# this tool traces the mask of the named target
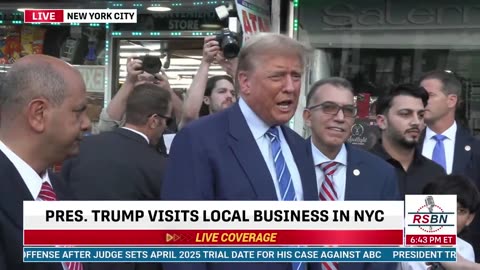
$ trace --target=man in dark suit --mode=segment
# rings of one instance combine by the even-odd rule
[[[310,148],[310,161],[315,167],[319,198],[323,201],[350,200],[399,200],[400,196],[398,191],[395,171],[393,167],[375,155],[345,143],[350,136],[357,110],[354,104],[354,94],[351,84],[343,78],[334,77],[321,80],[313,84],[307,96],[307,107],[304,111],[303,115],[305,123],[312,131],[311,140],[307,140]],[[344,263],[331,262],[315,265],[320,269],[342,270],[395,269],[395,264],[369,263]]]
[[[162,199],[169,200],[317,200],[314,170],[309,162],[307,148],[302,138],[285,125],[294,114],[297,107],[304,65],[305,49],[303,45],[288,37],[279,34],[263,33],[250,38],[241,51],[238,57],[237,85],[241,97],[238,103],[223,111],[199,119],[183,128],[175,137],[171,150],[162,192]],[[213,264],[165,264],[164,269],[213,269],[238,270],[242,269],[261,270],[288,270],[305,269],[305,264],[299,265],[295,263],[255,263],[249,264],[227,263],[215,263]],[[282,175],[275,167],[286,169]]]
[[[171,120],[171,98],[169,92],[153,84],[142,84],[136,86],[127,99],[126,108],[126,122],[124,126],[111,131],[88,137],[81,143],[79,155],[65,163],[62,170],[62,175],[77,198],[81,200],[158,200],[160,196],[160,189],[164,171],[165,157],[154,150],[155,146]],[[89,270],[104,270],[108,269],[123,270],[134,270],[161,269],[161,264],[133,263],[96,263],[89,266]]]
[[[419,84],[426,89],[429,94],[429,98],[425,113],[425,122],[427,126],[421,146],[422,154],[426,157],[440,164],[446,170],[447,174],[461,174],[470,177],[480,188],[480,166],[476,166],[480,160],[480,141],[474,138],[468,129],[458,125],[455,119],[455,112],[459,102],[459,98],[461,94],[461,84],[457,78],[451,73],[443,71],[433,71],[424,75]]]
[[[90,125],[86,112],[86,94],[85,85],[79,72],[68,64],[56,58],[42,55],[25,56],[14,64],[4,78],[0,91],[0,175],[3,182],[0,191],[0,270],[8,270],[42,270],[83,269],[83,263],[23,263],[23,200],[53,200],[70,199],[61,182],[48,172],[48,168],[70,156],[77,154],[83,132],[87,131]]]
[[[170,93],[153,84],[142,84],[135,87],[127,100],[126,109],[126,122],[124,126],[108,132],[86,137],[81,144],[79,155],[65,162],[62,168],[62,175],[77,198],[81,200],[156,200],[160,198],[161,179],[164,172],[165,158],[156,151],[154,147],[157,143],[171,118],[171,110]]]
[[[426,89],[429,94],[429,99],[425,114],[425,122],[427,125],[420,148],[424,156],[436,162],[446,169],[447,174],[457,174],[464,175],[472,179],[480,190],[480,141],[476,139],[471,134],[469,130],[457,124],[455,120],[455,112],[458,105],[461,94],[462,88],[460,81],[452,73],[443,71],[433,71],[424,75],[419,84]],[[476,261],[480,262],[480,223],[480,217],[477,215],[467,234],[471,235],[463,235],[464,239],[474,247],[476,256]]]

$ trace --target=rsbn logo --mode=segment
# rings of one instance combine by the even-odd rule
[[[435,203],[433,196],[427,196],[425,199],[425,205],[423,205],[414,213],[408,213],[413,215],[413,221],[407,226],[418,226],[422,230],[429,233],[437,232],[445,226],[454,226],[454,224],[448,223],[448,216],[455,213],[445,212],[440,206]]]

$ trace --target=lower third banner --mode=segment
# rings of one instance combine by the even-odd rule
[[[379,247],[331,248],[305,247],[189,247],[110,247],[24,247],[24,262],[61,262],[68,261],[91,262],[218,262],[292,262],[296,261],[309,262],[333,261],[340,262],[391,262],[414,261],[438,262],[447,261],[456,261],[456,248],[406,247],[385,248]]]

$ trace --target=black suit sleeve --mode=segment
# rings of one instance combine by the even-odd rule
[[[127,164],[111,161],[97,161],[77,166],[73,163],[67,177],[69,177],[69,187],[78,199],[83,200],[125,200],[125,198],[145,199],[137,182],[144,178],[140,170],[131,164]]]
[[[0,270],[8,270],[7,266],[6,255],[6,251],[4,246],[4,242],[0,242]],[[1,236],[1,232],[0,234]]]

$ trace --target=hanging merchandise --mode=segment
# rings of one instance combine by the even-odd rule
[[[23,25],[21,32],[21,38],[22,50],[21,55],[24,56],[32,54],[43,54],[43,49],[44,39],[46,30],[40,27],[36,27],[27,25]]]
[[[11,26],[7,28],[5,44],[3,52],[4,56],[2,62],[4,64],[12,64],[21,57],[21,42],[20,31],[19,27],[15,26]]]

